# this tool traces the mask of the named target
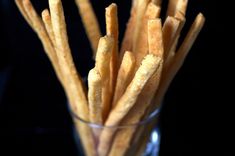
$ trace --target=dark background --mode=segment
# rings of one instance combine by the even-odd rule
[[[40,41],[24,20],[15,5],[13,0],[0,0],[0,90],[0,155],[3,156],[13,155],[16,151],[18,155],[60,155],[73,156],[77,156],[72,134],[72,123],[69,113],[67,109],[65,96],[60,84],[57,80],[50,63],[43,51]],[[161,115],[161,127],[162,133],[160,155],[195,155],[199,153],[203,155],[201,151],[213,152],[215,147],[209,148],[212,142],[210,137],[214,138],[210,131],[206,129],[206,125],[210,125],[210,121],[203,124],[205,119],[201,117],[206,104],[202,101],[202,80],[205,76],[201,73],[205,68],[202,64],[202,60],[206,54],[214,52],[217,48],[212,48],[214,35],[219,30],[212,23],[218,18],[216,11],[218,6],[215,0],[212,5],[206,0],[189,1],[189,5],[187,13],[187,21],[182,34],[184,36],[196,16],[198,12],[202,12],[207,18],[205,25],[200,35],[189,54],[182,68],[175,78],[166,96]],[[82,76],[86,76],[88,72],[93,66],[94,63],[91,58],[91,49],[79,16],[78,11],[73,0],[62,1],[63,2],[70,44],[73,54],[75,63],[79,72]],[[119,5],[120,41],[121,41],[127,20],[128,20],[131,1],[124,1],[113,0]],[[92,2],[100,24],[103,34],[105,34],[105,29],[104,8],[110,4],[112,0],[95,1]],[[39,13],[45,8],[48,7],[47,0],[31,0]],[[229,150],[222,150],[223,154],[229,155]],[[163,12],[166,7],[166,1],[163,2]]]

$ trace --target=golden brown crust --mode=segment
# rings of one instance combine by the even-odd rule
[[[162,76],[162,80],[160,84],[159,89],[156,93],[152,102],[152,105],[150,109],[148,110],[153,110],[157,108],[163,98],[166,91],[174,77],[180,68],[182,66],[185,59],[194,42],[199,34],[203,26],[205,21],[205,16],[204,18],[203,14],[199,13],[193,23],[182,44],[179,49],[180,50],[177,50],[176,54],[173,58],[172,62],[166,70],[165,68]]]
[[[61,69],[67,88],[66,87],[68,94],[71,96],[72,102],[74,106],[80,109],[75,109],[77,115],[84,120],[89,121],[89,117],[88,104],[85,93],[84,94],[83,85],[81,79],[77,72],[74,64],[73,61],[70,49],[68,42],[67,32],[66,31],[66,27],[63,10],[61,1],[59,0],[49,0],[49,8],[50,6],[52,24],[55,37],[56,45],[56,51],[58,59]],[[80,122],[81,121],[75,121],[75,123],[78,128],[79,133],[86,153],[88,156],[92,156],[95,155],[95,147],[92,132],[90,128],[86,125],[85,124]]]
[[[124,55],[123,59],[118,72],[117,81],[116,85],[115,90],[113,101],[112,107],[115,107],[116,104],[119,99],[123,94],[127,86],[128,86],[132,79],[134,74],[135,62],[135,58],[132,52],[128,51],[126,51]]]
[[[97,124],[102,125],[103,121],[102,123],[102,80],[101,76],[99,72],[96,68],[92,68],[94,69],[91,69],[88,75],[88,89],[89,87],[88,94],[89,112],[90,123],[91,122]]]
[[[50,39],[54,46],[56,44],[55,42],[55,38],[54,33],[52,28],[51,17],[48,9],[44,9],[42,12],[42,16],[41,14],[43,22],[47,31],[48,35]]]
[[[93,53],[93,58],[95,59],[97,49],[99,40],[101,36],[101,34],[98,21],[97,20],[95,13],[89,0],[75,0],[76,4],[79,9],[80,16],[81,16],[83,24],[92,47]]]
[[[95,65],[97,69],[101,75],[102,81],[102,111],[103,121],[105,121],[106,117],[108,114],[110,110],[110,89],[109,85],[110,79],[110,69],[109,65],[111,60],[112,52],[114,44],[114,40],[113,37],[109,36],[105,36],[105,37],[100,38],[97,51],[96,59],[96,63]]]
[[[109,109],[106,110],[109,111],[111,107],[113,95],[116,82],[117,75],[118,69],[118,57],[119,59],[118,52],[119,51],[118,44],[118,37],[119,33],[118,28],[119,27],[118,24],[117,5],[114,3],[110,4],[105,10],[106,24],[106,34],[113,37],[114,39],[114,44],[113,48],[112,53],[110,64],[110,79],[109,83],[110,89],[110,94]],[[108,115],[108,112],[106,112],[104,114],[104,118],[106,119]]]
[[[112,110],[110,113],[108,118],[105,123],[105,126],[115,126],[119,124],[120,122],[134,105],[138,97],[148,80],[159,67],[160,66],[161,58],[155,56],[151,54],[148,54],[143,60],[141,65],[137,71],[133,79],[123,95],[120,99],[117,104]],[[98,149],[98,153],[103,156],[103,155],[107,155],[109,150],[113,135],[115,133],[115,129],[104,129],[101,134],[100,139],[101,140],[102,140],[99,144]]]
[[[142,18],[139,26],[140,28],[137,37],[138,38],[134,40],[137,42],[133,44],[137,45],[133,47],[133,53],[135,54],[136,62],[136,70],[137,70],[141,62],[144,57],[148,52],[148,20],[153,19],[159,16],[160,14],[160,8],[154,4],[153,3],[149,3],[144,14],[143,18]]]

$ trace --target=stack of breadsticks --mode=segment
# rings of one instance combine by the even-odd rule
[[[64,14],[61,0],[49,0],[49,9],[43,10],[41,16],[37,14],[30,0],[14,0],[23,16],[28,23],[37,34],[41,41],[45,51],[49,58],[60,81],[64,88],[73,112],[83,120],[105,127],[135,124],[148,117],[151,112],[158,108],[170,83],[184,62],[185,58],[193,44],[204,24],[205,18],[201,13],[198,14],[180,46],[178,46],[178,41],[182,30],[186,20],[185,16],[187,7],[188,0],[169,0],[166,18],[163,23],[160,18],[161,4],[161,0],[133,0],[130,17],[127,26],[121,46],[119,51],[118,32],[117,4],[112,4],[105,9],[106,25],[106,35],[101,37],[100,29],[94,12],[89,0],[76,0],[83,23],[92,47],[95,61],[95,67],[91,69],[88,75],[88,93],[75,67],[72,57],[69,45]],[[91,156],[108,156],[141,155],[148,139],[148,135],[153,125],[141,129],[133,128],[124,129],[110,128],[103,128],[98,133],[94,131],[87,125],[77,120],[74,120],[76,126],[82,142],[86,155]],[[134,149],[130,144],[137,140],[137,144]],[[141,137],[143,141],[138,141]]]

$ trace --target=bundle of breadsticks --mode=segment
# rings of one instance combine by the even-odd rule
[[[95,67],[91,69],[88,75],[88,92],[81,78],[75,67],[69,46],[64,13],[61,0],[49,0],[49,9],[43,10],[41,16],[37,14],[30,0],[15,0],[16,3],[22,15],[41,40],[43,47],[53,66],[58,78],[62,85],[69,101],[71,109],[79,118],[85,121],[99,125],[102,127],[98,133],[86,124],[78,120],[73,120],[77,129],[86,154],[88,156],[121,156],[130,155],[137,156],[142,154],[150,133],[153,126],[152,124],[144,128],[135,128],[137,127],[117,129],[115,126],[136,124],[143,120],[159,107],[170,83],[182,65],[188,53],[204,24],[205,20],[204,16],[200,12],[196,17],[182,43],[178,47],[180,35],[186,20],[186,12],[188,0],[169,0],[165,21],[160,19],[161,5],[161,0],[133,0],[130,16],[120,48],[118,40],[119,33],[117,5],[113,4],[109,5],[105,10],[106,26],[106,35],[102,37],[97,19],[91,4],[89,0],[75,0],[77,5],[87,34],[93,51],[93,57],[95,60]],[[135,146],[131,146],[135,141]]]

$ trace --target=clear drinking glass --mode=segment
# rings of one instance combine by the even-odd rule
[[[128,125],[110,126],[105,126],[99,125],[85,121],[77,115],[72,112],[72,115],[75,126],[74,127],[74,135],[77,146],[79,152],[79,156],[157,156],[159,150],[160,144],[160,133],[158,125],[159,113],[159,109],[157,109],[143,120],[137,123]],[[86,154],[86,149],[82,143],[82,138],[84,139],[84,135],[79,133],[76,124],[84,126],[87,130],[92,132],[92,140],[94,144],[94,150],[95,151],[92,155]],[[114,132],[111,140],[110,147],[104,150],[108,151],[106,155],[101,155],[98,151],[99,144],[100,140],[100,134],[105,130]]]

